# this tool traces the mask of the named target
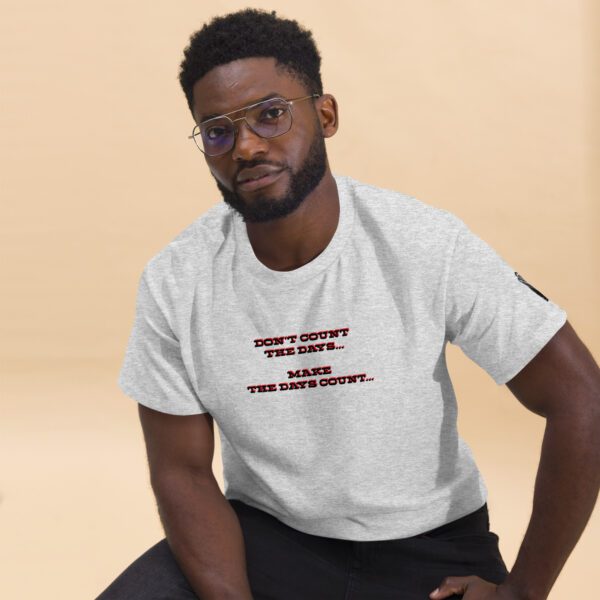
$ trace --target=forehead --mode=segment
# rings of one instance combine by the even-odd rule
[[[276,67],[276,59],[269,57],[241,59],[213,68],[193,85],[193,96],[194,100],[193,109],[194,117],[197,123],[213,116],[228,113],[244,107],[271,94],[277,94],[288,99],[309,93],[298,79],[280,67]]]

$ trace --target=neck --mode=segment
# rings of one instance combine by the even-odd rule
[[[248,237],[257,258],[270,269],[278,271],[288,271],[296,269],[306,264],[315,258],[327,247],[337,228],[339,217],[339,200],[337,187],[331,171],[328,167],[325,174],[316,188],[311,192],[294,212],[284,217],[263,223],[246,222],[246,226]]]

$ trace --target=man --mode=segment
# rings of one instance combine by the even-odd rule
[[[124,392],[138,401],[153,487],[166,537],[135,561],[98,598],[280,599],[290,600],[463,598],[467,600],[545,599],[586,524],[598,494],[600,467],[600,369],[565,317],[567,313],[526,281],[455,215],[398,192],[380,189],[331,172],[323,141],[338,131],[338,102],[322,89],[319,54],[309,31],[275,14],[249,9],[214,19],[192,36],[181,66],[180,80],[196,125],[192,134],[226,203],[213,206],[148,262],[140,279],[135,320],[119,382]],[[444,356],[446,342],[457,344],[500,385],[505,383],[521,403],[547,421],[531,521],[510,574],[498,551],[498,536],[488,528],[487,491],[469,449],[456,431],[456,400]],[[223,495],[212,472],[214,418],[221,432],[225,488]]]

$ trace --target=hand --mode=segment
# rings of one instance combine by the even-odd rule
[[[455,577],[451,576],[445,578],[437,589],[430,593],[429,597],[433,600],[440,600],[456,594],[463,594],[463,600],[521,600],[514,590],[505,586],[491,583],[477,576],[467,576]]]

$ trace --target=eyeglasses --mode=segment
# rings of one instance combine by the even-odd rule
[[[301,97],[288,100],[276,97],[262,101],[223,115],[208,119],[195,126],[192,133],[187,139],[193,139],[199,150],[208,156],[218,156],[224,154],[233,148],[237,134],[236,121],[244,120],[250,129],[257,135],[263,138],[273,138],[287,133],[292,125],[292,119],[291,104],[311,98],[319,98],[320,94],[315,93],[308,96]],[[233,120],[228,116],[243,111],[243,116]]]

